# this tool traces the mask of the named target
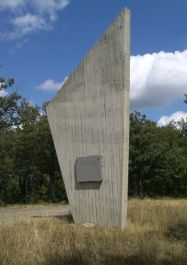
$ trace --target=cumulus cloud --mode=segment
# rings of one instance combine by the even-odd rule
[[[133,110],[148,107],[157,107],[166,106],[171,104],[178,99],[182,99],[187,91],[187,50],[182,52],[178,51],[174,52],[163,52],[148,54],[143,55],[131,56],[131,106]]]
[[[178,111],[174,113],[169,116],[163,116],[158,120],[157,125],[161,127],[161,126],[165,126],[169,124],[170,122],[175,121],[173,122],[178,122],[183,119],[186,120],[187,120],[187,112],[179,111]]]
[[[3,14],[7,17],[3,20],[6,30],[7,31],[1,32],[0,37],[6,39],[19,39],[29,34],[40,31],[44,30],[48,30],[52,28],[55,22],[58,18],[58,13],[62,10],[69,4],[70,0],[11,0],[0,0],[0,11],[2,15],[4,11],[7,11]],[[7,15],[8,12],[8,17]]]
[[[11,36],[12,38],[25,35],[31,32],[35,31],[48,29],[49,27],[46,23],[46,21],[41,17],[37,15],[33,15],[29,13],[28,13],[25,15],[16,17],[16,18],[12,20],[12,24],[14,25],[15,29],[15,31],[10,34],[9,32],[9,37]]]
[[[164,107],[173,104],[176,100],[180,99],[182,103],[185,94],[187,93],[187,50],[180,52],[181,51],[171,52],[161,52],[143,55],[131,56],[131,110],[137,110],[142,108],[151,107]],[[54,88],[50,89],[51,90],[57,90],[60,83],[56,86],[52,85],[57,83],[53,80],[47,80],[45,86],[49,85]],[[49,88],[43,90],[49,90]]]
[[[66,81],[67,81],[68,77],[65,77],[64,81],[62,82],[57,82],[53,80],[49,79],[44,82],[40,85],[39,84],[38,88],[45,91],[55,91],[59,90]]]

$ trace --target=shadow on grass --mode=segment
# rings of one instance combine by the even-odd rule
[[[181,241],[185,241],[187,244],[187,218],[183,220],[181,220],[176,224],[169,226],[166,235],[170,240]]]
[[[48,218],[55,218],[59,220],[65,221],[69,223],[74,223],[72,214],[65,214],[67,215],[63,215],[51,216],[32,216],[32,218],[36,218],[37,219],[38,218],[39,219],[47,217]]]
[[[70,223],[74,223],[73,217],[72,214],[68,214],[64,216],[55,216],[52,218],[60,219],[58,220],[66,221]]]
[[[180,258],[180,261],[178,258],[174,259],[168,259],[162,258],[162,259],[158,257],[156,253],[154,255],[150,255],[146,253],[142,252],[140,252],[135,255],[130,256],[126,257],[118,255],[109,255],[100,263],[97,265],[175,265],[185,265],[186,263],[186,259],[183,257]]]
[[[136,255],[125,257],[121,255],[109,255],[111,254],[99,256],[91,255],[91,253],[81,252],[77,252],[77,253],[66,255],[65,256],[57,255],[48,257],[47,261],[46,261],[45,265],[175,265],[184,265],[186,264],[186,260],[184,257],[168,259],[159,259],[156,254],[155,252],[155,255],[148,255],[145,253],[137,253]]]
[[[187,257],[186,253],[182,252],[180,253],[181,255],[173,253],[171,249],[162,253],[157,248],[153,243],[146,241],[146,244],[138,245],[132,245],[131,253],[129,253],[127,249],[122,250],[118,249],[115,243],[113,249],[110,244],[103,245],[98,243],[96,238],[92,241],[88,236],[87,241],[83,241],[83,245],[81,242],[82,238],[81,237],[77,239],[77,235],[72,228],[68,234],[68,238],[64,238],[64,236],[57,233],[53,235],[52,242],[50,250],[45,255],[45,261],[41,265],[187,265]],[[168,230],[164,237],[166,237],[173,242],[179,241],[186,241],[187,237],[187,224],[186,220],[179,220],[178,223],[168,227]],[[72,216],[68,216],[69,219],[65,219],[71,222],[73,221]],[[64,221],[64,216],[56,216],[59,219]],[[152,237],[149,235],[149,241]],[[167,240],[165,243],[167,244]]]

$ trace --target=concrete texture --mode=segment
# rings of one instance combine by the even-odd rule
[[[56,150],[67,193],[74,222],[79,224],[86,223],[93,223],[109,227],[118,227],[123,228],[126,222],[127,206],[128,166],[129,134],[129,79],[130,57],[130,13],[128,9],[124,9],[115,20],[112,24],[71,75],[52,101],[47,107],[47,114]],[[78,182],[75,175],[75,164],[78,158],[82,157],[85,158],[91,156],[101,156],[101,177],[102,181],[88,182]],[[88,171],[94,170],[93,166],[85,165]]]

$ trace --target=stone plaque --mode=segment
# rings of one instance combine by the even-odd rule
[[[90,156],[77,158],[75,165],[75,171],[76,181],[79,182],[98,182],[102,181],[101,174],[101,156],[97,155],[93,155],[95,156]]]

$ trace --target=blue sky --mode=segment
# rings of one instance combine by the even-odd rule
[[[156,121],[163,117],[159,124],[163,124],[172,118],[187,117],[187,106],[183,102],[183,96],[187,89],[187,0],[71,0],[0,0],[0,63],[3,67],[0,74],[9,77],[15,77],[16,87],[32,104],[40,104],[52,98],[62,83],[78,64],[87,52],[124,7],[128,7],[132,12],[131,37],[131,110],[139,110],[150,118]]]

